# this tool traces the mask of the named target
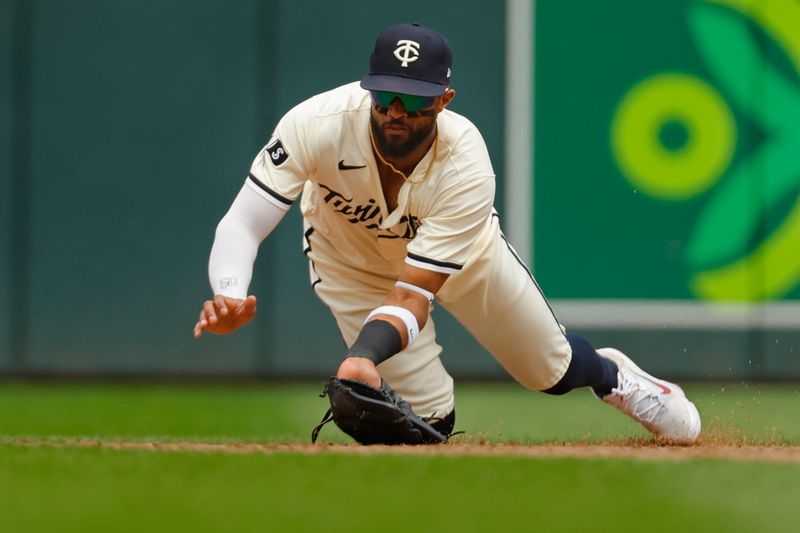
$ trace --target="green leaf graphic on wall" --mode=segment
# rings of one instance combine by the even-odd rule
[[[690,288],[698,298],[713,300],[762,300],[784,297],[800,284],[800,99],[800,2],[793,0],[754,2],[746,0],[703,0],[689,6],[688,18],[695,44],[720,90],[692,74],[676,72],[656,73],[632,87],[621,99],[611,123],[611,141],[614,158],[623,175],[641,192],[664,201],[683,202],[707,193],[707,199],[692,229],[683,259],[691,273]],[[733,162],[737,143],[737,128],[731,107],[746,116],[762,130],[765,138],[739,161]],[[769,39],[792,71],[781,70],[766,54],[764,43],[759,41],[754,27]],[[770,225],[770,218],[785,205],[781,221]]]

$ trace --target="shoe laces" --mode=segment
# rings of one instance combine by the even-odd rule
[[[610,401],[616,404],[635,418],[640,421],[652,424],[666,407],[662,396],[649,387],[643,384],[642,380],[632,377],[626,371],[622,370],[618,373],[619,381],[617,388],[613,389]]]

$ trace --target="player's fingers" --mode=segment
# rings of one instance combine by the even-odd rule
[[[221,295],[215,295],[214,300],[214,304],[218,311],[220,315],[225,316],[228,314],[228,305],[225,297]]]
[[[209,324],[217,324],[217,316],[215,308],[215,305],[213,301],[206,301],[203,305],[203,309],[201,313],[201,321],[204,319],[208,321]]]
[[[201,338],[202,334],[202,330],[204,326],[200,325],[202,321],[198,321],[195,325],[193,330],[193,334],[194,338],[198,339]]]

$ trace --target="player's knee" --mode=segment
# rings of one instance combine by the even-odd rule
[[[536,366],[535,371],[530,373],[525,380],[519,380],[522,385],[532,390],[544,392],[551,394],[564,394],[557,388],[553,388],[553,383],[560,383],[565,373],[565,367],[568,368],[572,355],[572,349],[569,343],[563,337],[556,342],[553,342],[539,357],[547,363],[544,367],[540,364]],[[546,368],[550,372],[542,372]]]
[[[556,362],[551,364],[548,368],[552,371],[547,374],[543,373],[541,365],[524,371],[521,376],[518,372],[513,374],[517,382],[529,390],[554,394],[551,387],[553,383],[560,382],[562,376],[558,373],[554,373],[555,369],[562,368],[563,370],[564,364],[560,365]],[[560,352],[552,352],[550,361],[564,361],[570,354],[564,355]]]
[[[572,351],[570,344],[562,334],[559,338],[554,338],[548,343],[541,343],[533,348],[521,365],[515,365],[508,368],[515,380],[529,390],[554,394],[552,387],[561,380],[571,359]]]
[[[450,414],[442,418],[435,419],[430,421],[431,426],[438,431],[449,438],[453,432],[456,418],[455,409],[452,410]]]

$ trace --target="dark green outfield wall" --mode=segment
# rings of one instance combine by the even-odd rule
[[[483,130],[498,172],[502,177],[502,103],[504,71],[504,11],[453,1],[438,2],[435,10],[425,1],[371,3],[368,10],[361,2],[232,1],[222,4],[212,1],[84,1],[0,0],[0,349],[0,368],[3,372],[252,374],[327,373],[335,366],[343,349],[332,320],[308,287],[306,262],[300,251],[300,218],[296,207],[261,249],[252,290],[261,300],[254,325],[229,337],[194,341],[190,332],[201,302],[209,293],[206,266],[214,228],[243,182],[252,158],[269,136],[277,118],[301,99],[362,76],[376,35],[384,26],[401,21],[419,21],[446,33],[455,48],[454,87],[459,91],[452,108],[469,115]],[[442,335],[458,354],[452,366],[479,370],[497,368],[445,317]]]
[[[208,0],[0,0],[0,374],[324,375],[336,367],[343,349],[332,319],[308,286],[297,207],[261,248],[252,290],[259,298],[259,313],[253,325],[229,337],[194,340],[190,333],[202,300],[210,294],[205,269],[215,226],[241,186],[252,159],[283,112],[303,98],[363,76],[376,33],[393,22],[419,21],[447,34],[455,51],[453,109],[468,116],[484,133],[498,176],[497,206],[503,216],[506,16],[502,3],[409,0],[405,2]],[[558,311],[561,301],[643,303],[679,300],[695,311],[710,301],[780,302],[788,314],[799,316],[800,280],[800,74],[800,0],[688,0],[642,3],[538,0],[535,8],[534,189],[531,216],[535,274]],[[613,344],[631,352],[644,366],[666,376],[736,379],[800,377],[800,320],[771,322],[757,313],[745,327],[688,328],[677,319],[647,328],[614,320],[582,330],[600,345]],[[501,376],[503,371],[443,311],[435,311],[446,363],[455,375]]]

